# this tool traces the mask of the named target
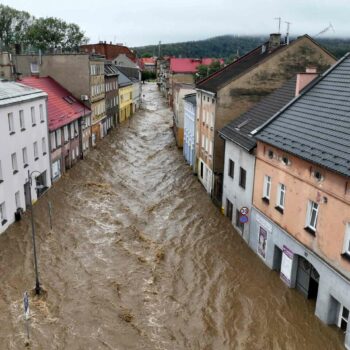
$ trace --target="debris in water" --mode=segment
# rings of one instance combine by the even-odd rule
[[[128,323],[129,323],[133,320],[133,316],[130,311],[131,310],[123,310],[121,314],[119,316],[121,319]]]
[[[158,248],[158,249],[156,253],[156,260],[158,263],[164,260],[165,256],[165,253],[163,248]]]

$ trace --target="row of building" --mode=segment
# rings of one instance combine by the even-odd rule
[[[316,300],[315,314],[326,324],[338,326],[344,333],[345,347],[350,349],[350,229],[350,56],[346,55],[338,63],[332,55],[306,34],[290,42],[281,40],[280,34],[271,34],[268,41],[215,73],[197,82],[179,80],[166,88],[173,95],[174,127],[178,147],[183,147],[184,156],[205,189],[245,241],[270,269],[277,271],[288,287],[295,288],[307,298]],[[163,60],[163,66],[168,65],[168,71],[161,76],[172,75],[171,60]]]
[[[52,185],[66,171],[82,158],[114,127],[128,119],[139,108],[141,99],[141,73],[135,53],[123,46],[103,43],[93,45],[84,45],[79,53],[65,54],[52,54],[12,55],[7,52],[0,53],[0,233],[4,232],[10,224],[19,219],[23,211]]]

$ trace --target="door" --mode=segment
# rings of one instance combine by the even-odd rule
[[[304,257],[298,256],[298,267],[297,274],[296,287],[306,298],[311,299],[317,299],[318,288],[319,282],[319,275],[317,271],[310,262],[303,258]]]

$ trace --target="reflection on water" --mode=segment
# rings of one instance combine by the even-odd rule
[[[36,206],[36,222],[38,233],[39,269],[43,285],[47,292],[47,298],[43,300],[31,300],[31,318],[30,322],[32,349],[224,349],[342,349],[342,337],[338,331],[321,323],[314,315],[314,306],[302,297],[297,291],[286,288],[277,273],[270,271],[245,244],[229,223],[213,205],[183,159],[181,152],[176,148],[171,128],[172,114],[161,98],[154,84],[146,84],[144,88],[143,109],[107,137],[81,162],[62,178]],[[23,221],[13,226],[0,237],[0,349],[22,349],[25,338],[22,304],[22,293],[34,286],[32,251],[29,218],[27,213]],[[53,204],[53,228],[50,232],[47,214],[47,199]]]

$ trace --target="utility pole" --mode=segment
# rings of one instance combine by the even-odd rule
[[[161,57],[161,41],[159,41],[158,50],[158,57]]]
[[[282,18],[281,17],[278,17],[274,18],[274,20],[278,20],[278,33],[282,32],[281,31],[281,22]]]
[[[291,22],[285,21],[285,22],[287,25],[286,40],[286,44],[289,45],[289,34]]]

